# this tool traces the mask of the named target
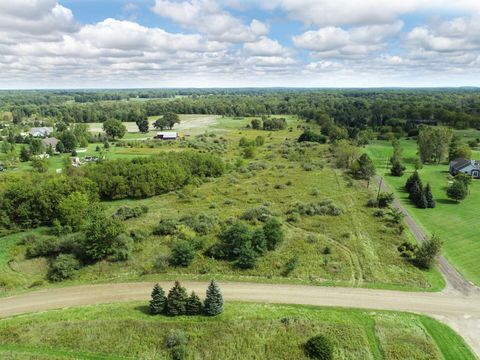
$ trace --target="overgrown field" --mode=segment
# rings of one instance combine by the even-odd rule
[[[478,212],[480,201],[480,184],[478,180],[474,180],[470,187],[470,193],[464,201],[457,203],[449,199],[446,194],[446,190],[449,184],[448,175],[448,164],[432,165],[424,165],[419,174],[424,184],[430,183],[437,206],[433,209],[418,209],[409,200],[404,186],[407,179],[414,170],[414,165],[413,161],[416,156],[417,147],[415,140],[400,140],[403,150],[404,164],[407,168],[403,177],[390,176],[388,159],[393,153],[390,141],[376,141],[366,147],[367,151],[374,161],[379,174],[383,174],[386,181],[398,197],[427,233],[439,235],[444,244],[444,255],[466,278],[480,285],[480,264],[478,260],[480,255],[480,238],[477,230],[478,224]],[[466,141],[480,136],[480,132],[471,130],[459,132]],[[480,152],[474,151],[472,155],[473,159],[480,159]]]
[[[116,153],[132,155],[146,151],[150,154],[187,148],[214,153],[223,158],[229,169],[224,176],[167,194],[139,200],[124,200],[105,203],[108,212],[113,214],[120,207],[148,206],[148,213],[125,221],[129,232],[141,233],[144,238],[135,242],[133,250],[127,261],[114,262],[104,260],[82,268],[65,284],[157,278],[159,273],[165,279],[183,278],[206,279],[211,278],[248,281],[303,283],[436,291],[443,287],[443,281],[437,271],[421,271],[400,257],[396,246],[411,238],[407,231],[400,235],[386,220],[374,216],[375,209],[367,208],[366,204],[375,189],[366,189],[366,183],[352,180],[331,165],[331,155],[326,145],[296,142],[305,124],[289,117],[289,129],[271,132],[244,128],[251,120],[247,118],[221,118],[206,134],[192,137],[185,143],[165,143],[151,147],[138,143],[116,148]],[[218,235],[227,223],[246,216],[251,227],[262,226],[262,220],[247,217],[253,213],[277,216],[283,223],[285,239],[277,249],[261,257],[253,269],[241,270],[230,261],[215,259],[206,255],[207,250],[218,241]],[[21,244],[26,234],[19,233],[2,238],[2,248],[0,282],[6,292],[45,285],[49,262],[43,258],[29,259],[25,257],[26,246]],[[212,223],[202,235],[183,224],[178,235],[152,235],[161,220],[178,220],[191,216],[202,217]],[[188,267],[172,266],[167,259],[179,237],[196,241],[197,250],[192,263]],[[265,144],[255,147],[253,158],[245,158],[238,141],[243,137],[252,142],[257,136],[264,136]],[[340,210],[339,214],[310,214],[313,209],[328,201]],[[39,237],[49,236],[49,229],[43,228],[28,232]]]
[[[189,359],[306,359],[302,346],[312,336],[324,334],[333,342],[335,359],[359,359],[464,360],[475,358],[459,336],[448,327],[430,318],[406,313],[388,312],[369,312],[360,310],[332,309],[302,306],[236,303],[228,303],[223,314],[217,317],[180,317],[150,316],[144,303],[122,303],[69,309],[22,316],[0,320],[0,356],[16,359],[30,358],[67,359],[160,359],[168,358],[172,350],[166,343],[175,333],[177,339],[181,338]]]

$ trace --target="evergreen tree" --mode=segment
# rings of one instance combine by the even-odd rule
[[[258,256],[258,255],[254,250],[252,247],[250,242],[248,242],[241,248],[239,256],[237,261],[236,264],[239,268],[244,269],[251,269],[255,267]]]
[[[423,190],[419,183],[414,183],[414,184],[410,192],[409,198],[414,204],[418,206],[419,202],[420,204],[422,193],[423,195]]]
[[[391,169],[390,170],[392,176],[395,176],[399,177],[403,176],[405,168],[399,160],[395,160],[392,165]]]
[[[433,195],[431,191],[431,187],[428,183],[424,189],[424,192],[427,203],[427,207],[430,208],[435,208],[436,204],[435,199],[434,201]]]
[[[416,170],[407,180],[405,186],[406,189],[408,193],[412,193],[411,192],[415,184],[418,184],[420,188],[422,188],[421,184],[422,184],[418,173]]]
[[[458,202],[466,198],[467,194],[468,194],[468,190],[464,183],[461,181],[455,180],[451,186],[447,189],[447,195],[449,198]]]
[[[163,313],[165,309],[166,301],[165,292],[158,283],[156,284],[155,284],[151,294],[151,299],[149,307],[150,307],[150,312],[153,314],[159,314]]]
[[[418,198],[416,205],[419,208],[424,209],[428,207],[428,203],[426,197],[425,192],[422,190]]]
[[[200,298],[194,293],[196,292],[192,292],[190,296],[188,298],[186,304],[186,314],[189,315],[198,315],[202,313],[202,304]]]
[[[213,280],[212,280],[207,290],[204,305],[204,311],[206,315],[210,316],[214,316],[219,314],[223,312],[223,297],[220,291],[218,284]]]
[[[186,304],[188,296],[186,289],[182,287],[179,281],[175,281],[174,287],[170,290],[167,298],[166,307],[166,312],[168,315],[175,316],[182,315],[186,314]]]

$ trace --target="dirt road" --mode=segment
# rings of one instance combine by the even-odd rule
[[[438,266],[446,282],[446,287],[445,291],[450,291],[454,292],[457,291],[465,295],[472,294],[480,295],[480,289],[476,286],[465,279],[463,277],[443,256],[439,256],[438,261]],[[424,231],[396,197],[392,205],[401,211],[405,214],[405,222],[418,242],[423,242],[427,237]],[[375,182],[380,185],[382,192],[391,192],[391,190],[385,183],[380,176],[375,176]]]
[[[353,288],[306,286],[224,282],[220,285],[226,300],[236,300],[258,302],[328,306],[373,309],[408,311],[430,315],[446,323],[461,334],[480,357],[480,296],[446,293],[423,293]],[[100,284],[50,289],[0,299],[0,316],[3,317],[33,312],[85,305],[91,305],[112,302],[140,300],[148,301],[153,283],[140,282],[135,283]],[[204,294],[207,284],[200,282],[185,282],[184,285],[200,294]],[[171,287],[171,282],[160,282],[165,289]]]

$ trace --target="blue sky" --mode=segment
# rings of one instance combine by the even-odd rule
[[[480,75],[480,1],[475,0],[255,0],[29,0],[0,1],[0,88],[90,88],[119,87],[229,87],[252,86],[332,87],[451,86],[479,86]]]

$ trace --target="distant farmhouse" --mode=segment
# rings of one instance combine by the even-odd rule
[[[42,143],[45,148],[47,149],[51,147],[54,150],[52,151],[56,151],[56,147],[59,142],[59,140],[55,138],[51,137],[43,139],[42,138]]]
[[[467,174],[477,179],[480,178],[480,161],[474,160],[467,160],[462,158],[458,158],[450,162],[449,170],[450,174],[455,175],[462,173]]]
[[[157,132],[156,136],[154,137],[155,139],[164,140],[177,140],[179,137],[177,132]]]
[[[29,132],[30,135],[34,137],[48,137],[53,131],[53,127],[33,127]]]

